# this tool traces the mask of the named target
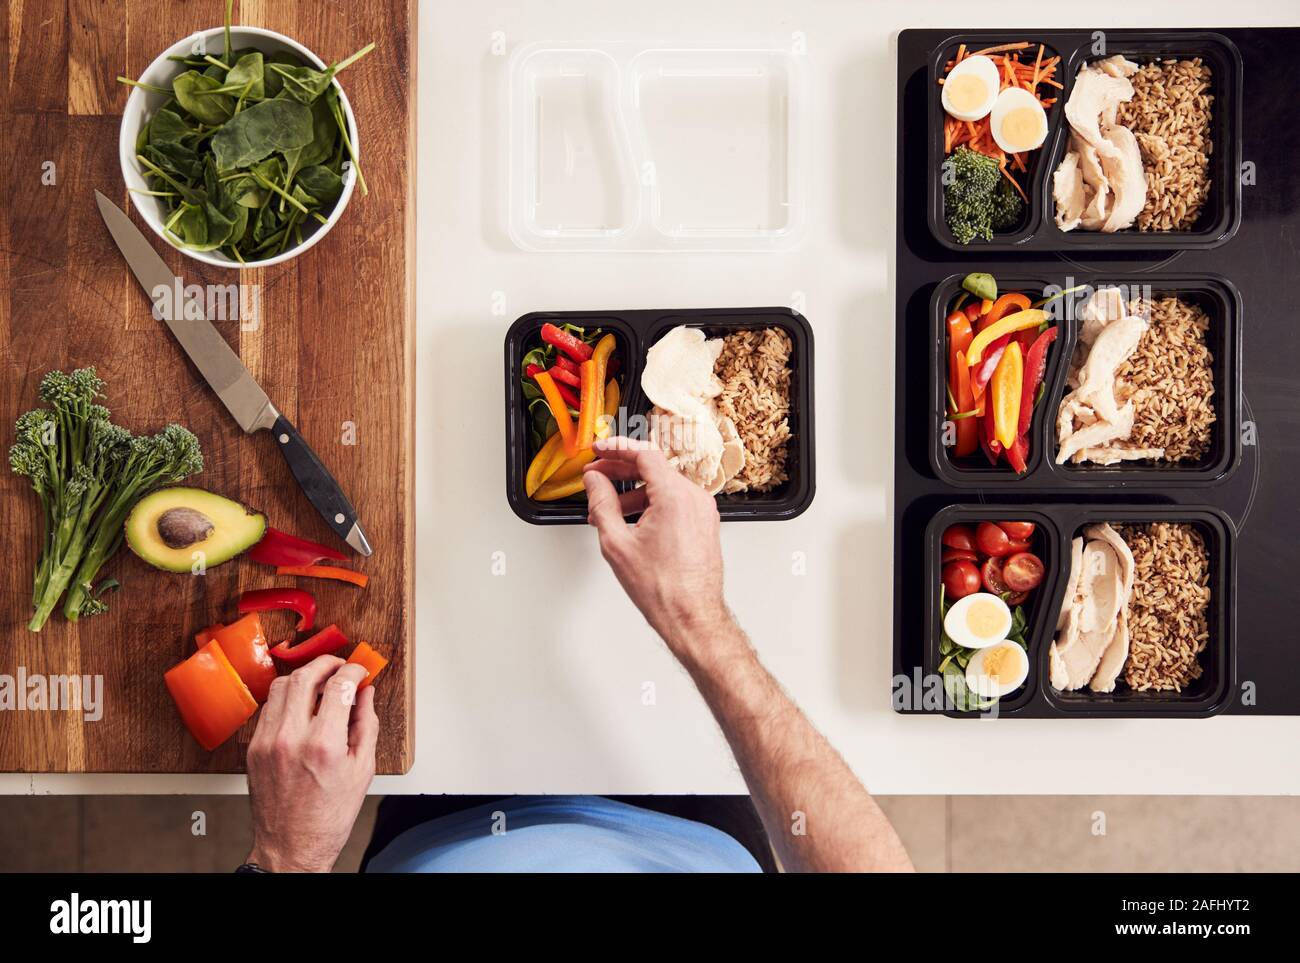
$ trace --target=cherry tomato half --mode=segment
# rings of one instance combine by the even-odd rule
[[[1009,553],[1010,547],[1010,540],[1004,530],[996,524],[991,522],[981,522],[976,529],[975,538],[976,548],[985,555],[993,557],[1000,557]]]
[[[944,548],[942,555],[942,562],[945,563],[962,560],[973,562],[978,562],[978,554],[973,550],[968,550],[949,548]]]
[[[1004,600],[1007,605],[1013,608],[1024,603],[1030,595],[1028,591],[1008,595]]]
[[[996,595],[1001,595],[1009,589],[1003,580],[1002,561],[996,557],[991,557],[984,562],[980,572],[981,580],[986,591]]]
[[[1019,541],[1025,541],[1031,538],[1034,533],[1036,525],[1033,522],[1027,522],[1004,521],[997,523],[1007,534],[1011,539]]]
[[[1037,587],[1042,582],[1044,574],[1044,563],[1035,555],[1028,552],[1021,552],[1008,556],[1003,560],[1002,577],[1008,588],[1015,592],[1027,592]]]
[[[942,577],[945,594],[948,598],[959,599],[979,591],[981,581],[980,574],[973,562],[965,560],[957,560],[943,566]]]
[[[964,525],[954,525],[946,529],[942,537],[942,544],[947,547],[972,552],[976,550],[974,533],[970,526]]]
[[[1011,555],[1022,552],[1026,552],[1030,550],[1032,546],[1031,541],[1027,540],[1020,541],[1012,539],[1008,543],[1008,548],[1004,557],[1008,557]]]

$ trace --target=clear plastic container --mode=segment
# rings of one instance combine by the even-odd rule
[[[516,51],[510,62],[510,235],[521,248],[531,251],[739,252],[789,249],[800,240],[806,223],[805,96],[801,57],[782,49],[644,48],[627,44],[599,43],[587,45],[532,44]]]

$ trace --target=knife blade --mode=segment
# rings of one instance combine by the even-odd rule
[[[333,531],[360,554],[368,556],[373,552],[351,504],[323,463],[288,419],[280,413],[212,323],[206,318],[202,300],[185,295],[183,285],[128,216],[97,189],[96,201],[103,220],[133,274],[151,300],[154,316],[162,320],[205,380],[246,433],[270,430],[302,489]]]

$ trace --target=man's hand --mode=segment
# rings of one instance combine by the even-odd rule
[[[357,697],[357,687],[365,676],[365,669],[329,655],[321,656],[287,676],[274,680],[247,754],[248,776],[254,828],[254,843],[248,861],[275,872],[329,872],[349,837],[374,773],[378,720],[373,707],[374,689],[368,686]]]
[[[663,452],[647,443],[619,437],[595,442],[598,459],[585,466],[584,481],[588,499],[589,522],[597,528],[602,552],[627,594],[674,653],[689,668],[709,656],[727,654],[716,651],[713,643],[721,639],[734,645],[736,634],[720,631],[732,622],[723,597],[723,569],[719,535],[720,521],[715,499],[669,465]],[[643,486],[619,495],[611,481],[644,481]],[[623,516],[642,512],[638,524],[629,527]]]

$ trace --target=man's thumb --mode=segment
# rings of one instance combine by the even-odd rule
[[[616,489],[610,479],[600,471],[587,466],[583,478],[588,500],[588,522],[596,527],[602,538],[613,537],[619,528],[626,529],[626,523],[621,510]]]

